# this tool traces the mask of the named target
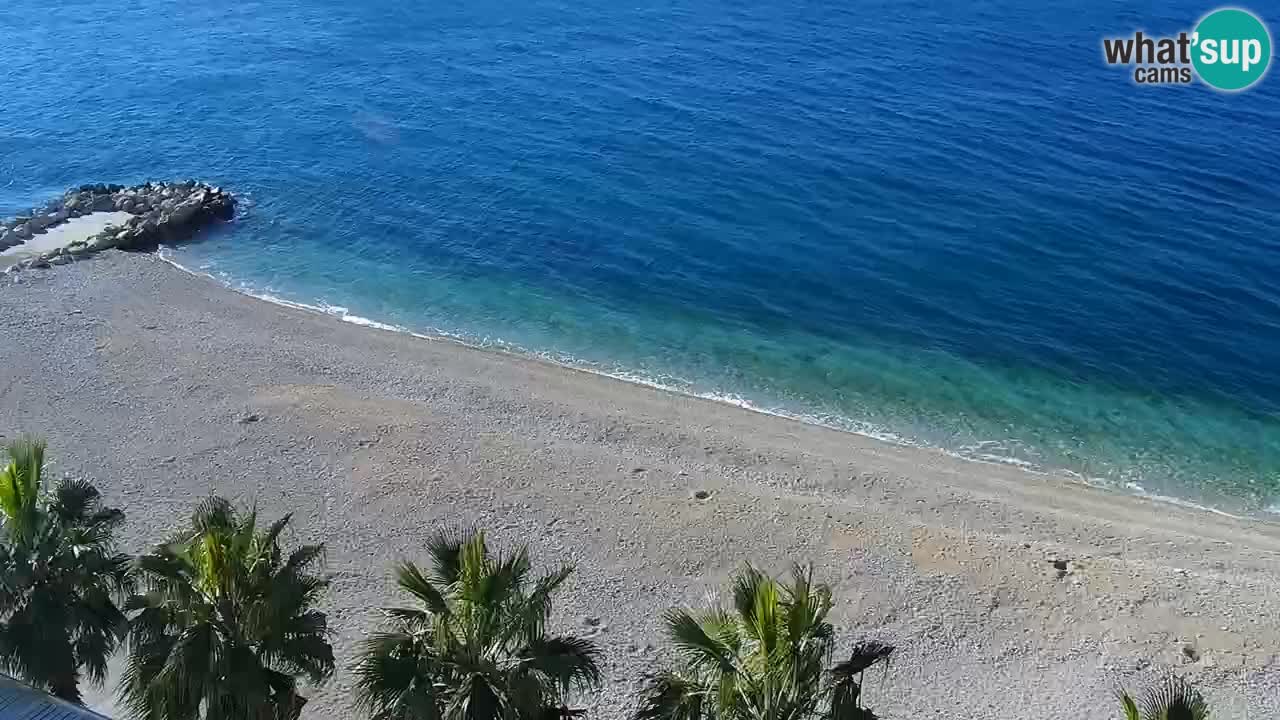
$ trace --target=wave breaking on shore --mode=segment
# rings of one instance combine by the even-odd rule
[[[230,276],[220,276],[184,265],[174,259],[169,249],[161,245],[156,254],[163,262],[187,274],[208,279],[230,290],[274,305],[325,315],[353,325],[408,335],[422,340],[452,342],[471,349],[505,353],[656,390],[732,406],[748,411],[851,434],[898,446],[933,451],[968,462],[1015,467],[1030,474],[1057,477],[1098,488],[1124,492],[1155,501],[1232,518],[1247,517],[1214,506],[1149,490],[1137,481],[1117,481],[1102,477],[1094,477],[1065,468],[1045,467],[1022,458],[986,451],[993,447],[1004,447],[1005,441],[981,441],[955,449],[934,445],[850,418],[799,412],[781,407],[763,405],[728,391],[694,389],[691,381],[673,376],[658,378],[621,367],[608,368],[596,363],[553,351],[535,350],[497,338],[478,339],[439,328],[417,330],[351,313],[348,307],[324,302],[306,303],[284,298],[269,289],[263,290],[244,283],[235,283]],[[1280,516],[1280,502],[1266,507],[1262,513]]]

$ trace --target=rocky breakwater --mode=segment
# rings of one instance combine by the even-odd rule
[[[0,222],[0,252],[28,242],[33,236],[44,233],[75,218],[101,212],[128,213],[131,217],[119,224],[113,224],[88,237],[75,239],[68,244],[24,259],[7,269],[11,272],[27,268],[63,264],[104,249],[149,250],[161,244],[181,242],[212,223],[230,220],[234,216],[235,200],[232,194],[216,186],[191,180],[177,183],[149,183],[128,187],[121,185],[84,185],[67,191],[62,197],[6,222]]]

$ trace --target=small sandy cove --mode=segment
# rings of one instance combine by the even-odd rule
[[[659,632],[661,610],[676,604],[702,604],[744,560],[781,572],[793,561],[813,561],[838,598],[834,620],[844,638],[881,637],[901,647],[887,675],[871,680],[869,702],[889,718],[977,720],[1115,718],[1114,684],[1137,685],[1173,668],[1206,690],[1218,720],[1280,718],[1280,531],[1275,524],[1225,517],[1086,487],[1061,478],[951,458],[500,354],[366,328],[239,295],[147,256],[108,251],[87,262],[19,274],[0,285],[0,434],[41,433],[49,439],[54,470],[90,476],[128,514],[127,545],[134,552],[165,537],[212,491],[254,504],[268,517],[295,512],[297,540],[325,541],[334,582],[328,608],[342,671],[307,704],[305,718],[350,719],[350,663],[356,643],[379,621],[378,607],[398,602],[388,572],[397,558],[423,559],[425,538],[442,525],[482,524],[498,543],[528,542],[543,562],[574,561],[578,569],[558,601],[561,629],[595,637],[608,650],[607,688],[580,701],[602,720],[624,718],[641,674],[668,655]],[[113,713],[109,688],[93,697],[97,707]]]

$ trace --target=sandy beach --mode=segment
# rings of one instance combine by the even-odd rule
[[[424,539],[442,525],[478,524],[502,544],[529,542],[537,560],[578,565],[556,608],[563,628],[595,637],[608,651],[607,687],[579,703],[601,720],[625,718],[643,672],[665,657],[658,616],[672,604],[700,604],[745,560],[778,572],[794,561],[813,561],[838,598],[833,620],[847,642],[873,636],[901,647],[887,675],[870,682],[869,704],[888,718],[1111,718],[1117,682],[1136,687],[1171,668],[1204,688],[1219,718],[1280,718],[1280,526],[1085,487],[1070,480],[908,448],[521,358],[364,327],[240,295],[148,256],[109,251],[86,262],[0,279],[0,436],[29,432],[47,436],[54,471],[90,477],[128,516],[127,549],[136,552],[166,536],[207,493],[225,494],[271,517],[293,511],[298,539],[325,541],[334,584],[327,607],[341,670],[330,683],[312,692],[305,718],[352,718],[348,667],[359,639],[379,622],[379,607],[397,603],[388,570],[397,558],[424,559]],[[110,687],[92,695],[96,709],[113,713]]]

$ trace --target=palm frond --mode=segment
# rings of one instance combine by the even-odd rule
[[[796,564],[792,571],[792,583],[788,589],[786,633],[791,643],[798,648],[799,644],[809,640],[830,638],[834,631],[825,620],[831,606],[831,591],[828,585],[813,582],[813,565],[803,566]]]
[[[404,562],[395,567],[395,572],[397,583],[401,588],[422,602],[429,612],[435,615],[448,615],[449,607],[440,591],[436,588],[432,584],[416,565],[410,562]]]
[[[777,648],[781,629],[782,603],[782,591],[776,580],[768,579],[757,586],[754,597],[755,605],[749,617],[745,618],[744,626],[759,645],[759,653],[766,657],[773,654]]]
[[[381,706],[392,704],[387,702],[388,698],[395,698],[408,691],[417,680],[426,679],[429,687],[433,678],[420,676],[421,670],[431,667],[428,650],[417,643],[411,634],[387,632],[372,635],[362,643],[354,669],[357,691],[357,704],[371,712]]]
[[[668,633],[676,647],[691,664],[711,669],[726,674],[735,673],[735,668],[732,651],[717,637],[718,633],[714,632],[709,633],[707,627],[690,611],[676,608],[665,612],[664,619]]]
[[[553,572],[542,577],[536,582],[533,588],[524,598],[512,603],[511,620],[505,639],[514,642],[530,642],[544,636],[547,622],[552,610],[552,596],[574,570],[573,566],[566,565]]]
[[[563,705],[558,706],[548,706],[544,708],[541,713],[537,716],[537,720],[568,720],[585,716],[588,712],[584,709],[572,709]]]
[[[100,501],[100,492],[90,483],[81,479],[69,479],[61,482],[55,488],[50,510],[63,524],[72,524],[86,521]]]
[[[1124,720],[1142,720],[1136,700],[1126,691],[1122,689],[1117,691],[1118,700],[1121,704],[1124,714]]]
[[[193,514],[191,524],[193,533],[197,535],[203,535],[227,532],[232,532],[236,529],[237,519],[236,511],[230,502],[222,497],[212,496],[200,502]]]
[[[734,576],[732,582],[734,606],[744,625],[750,627],[756,627],[755,612],[762,587],[772,582],[768,576],[748,563]]]
[[[1148,690],[1141,701],[1141,707],[1143,720],[1207,720],[1210,710],[1202,695],[1183,679],[1170,675],[1161,682]]]
[[[878,663],[887,663],[895,647],[878,641],[863,641],[855,645],[848,659],[834,666],[831,671],[832,683],[829,691],[831,695],[829,713],[831,720],[860,720],[875,718],[874,714],[864,708],[861,703],[862,687],[862,676],[865,670]]]
[[[306,545],[302,546],[290,553],[285,563],[285,570],[297,572],[301,572],[314,563],[323,559],[325,551],[325,546],[321,544],[316,545]]]
[[[477,673],[465,676],[452,696],[446,704],[444,717],[450,720],[475,720],[483,718],[497,719],[507,717],[518,717],[518,712],[502,688],[491,682],[491,678],[484,674]]]
[[[574,565],[563,565],[555,571],[544,576],[537,581],[535,585],[534,590],[530,593],[531,597],[549,598],[574,571]]]
[[[427,550],[432,559],[433,580],[442,585],[451,585],[459,581],[461,573],[461,549],[477,531],[468,529],[446,529],[437,532],[427,541]]]
[[[425,611],[414,608],[384,608],[383,613],[392,620],[394,625],[400,630],[413,633],[425,631],[432,627],[434,620],[433,615]]]
[[[333,650],[328,638],[327,627],[315,632],[295,634],[287,637],[276,652],[263,658],[271,661],[268,671],[272,666],[288,670],[288,676],[305,676],[312,684],[319,684],[332,675],[336,668],[336,661]]]
[[[28,543],[36,530],[35,525],[38,511],[37,502],[42,483],[42,474],[46,445],[43,440],[23,436],[6,447],[10,462],[0,471],[0,512],[13,540]]]
[[[44,465],[44,458],[47,447],[47,443],[42,439],[31,436],[23,436],[10,443],[6,448],[12,465],[18,469],[26,479],[26,490],[39,490],[41,474]]]
[[[599,664],[602,652],[596,643],[588,639],[566,636],[540,638],[523,647],[517,654],[525,670],[539,674],[553,683],[564,693],[574,690],[587,690],[599,686],[602,676]]]
[[[882,662],[887,664],[895,648],[889,644],[874,640],[860,642],[855,645],[850,654],[849,659],[837,664],[832,669],[832,674],[838,678],[846,677],[861,673],[875,664]]]
[[[262,546],[278,548],[280,536],[290,523],[292,519],[292,513],[287,513],[271,524],[266,532],[260,536],[259,542]]]
[[[456,592],[460,598],[473,605],[484,607],[488,593],[486,587],[492,572],[492,560],[489,553],[484,532],[478,530],[473,533],[460,548],[458,556],[459,566],[459,574]]]
[[[649,678],[641,692],[638,707],[632,715],[632,720],[701,720],[714,717],[711,712],[713,705],[708,702],[708,690],[693,680],[671,672],[659,672]]]

